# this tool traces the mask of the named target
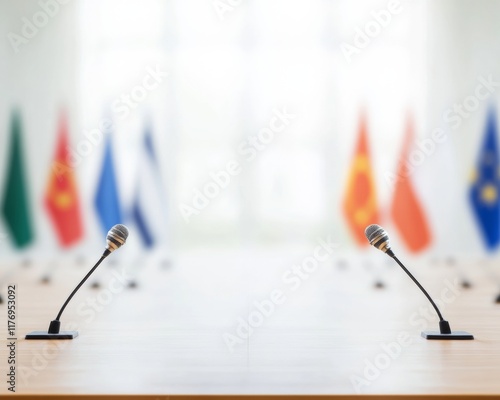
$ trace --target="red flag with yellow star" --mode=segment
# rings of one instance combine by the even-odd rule
[[[415,253],[420,251],[427,247],[431,241],[431,232],[422,206],[417,196],[407,171],[406,163],[410,155],[414,138],[414,133],[413,120],[409,118],[407,124],[407,130],[398,166],[398,171],[390,213],[397,229],[401,237],[409,250]]]
[[[361,246],[368,245],[364,232],[366,227],[371,224],[378,223],[379,217],[377,205],[375,185],[372,171],[371,160],[368,143],[366,120],[364,114],[361,119],[357,145],[350,169],[343,205],[343,211],[350,229],[356,242]]]
[[[70,161],[68,132],[66,116],[61,116],[55,156],[51,166],[45,198],[45,205],[55,229],[60,243],[62,247],[68,247],[75,243],[83,237],[83,229],[81,217],[79,199],[74,171]]]

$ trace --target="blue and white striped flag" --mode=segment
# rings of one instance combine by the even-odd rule
[[[167,215],[166,209],[167,205],[163,188],[158,160],[155,151],[150,128],[148,127],[145,131],[140,150],[138,173],[132,209],[132,218],[145,248],[153,248],[163,241],[166,233]]]

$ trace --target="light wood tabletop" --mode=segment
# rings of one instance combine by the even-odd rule
[[[294,272],[293,265],[300,266],[312,252],[306,248],[264,250],[196,251],[179,254],[167,269],[146,260],[142,265],[125,267],[126,256],[115,266],[103,264],[72,301],[62,317],[62,328],[76,328],[80,334],[75,340],[59,341],[24,340],[24,335],[33,330],[46,330],[65,299],[91,266],[66,265],[59,267],[50,284],[39,283],[44,266],[16,267],[2,282],[1,293],[6,301],[7,284],[16,284],[16,392],[20,394],[441,394],[500,394],[500,305],[493,302],[500,289],[480,265],[470,263],[461,266],[474,285],[469,289],[461,288],[458,268],[441,263],[422,260],[408,262],[408,266],[432,294],[454,330],[468,331],[476,337],[474,341],[429,341],[419,336],[422,330],[438,330],[438,321],[424,296],[398,267],[375,254],[371,266],[354,256],[347,256],[341,265],[337,255],[302,269],[302,276]],[[8,371],[7,305],[0,305],[1,334],[0,369],[3,378]],[[126,278],[137,273],[138,287],[126,288]],[[386,284],[381,290],[372,285],[377,276]],[[102,285],[94,290],[90,284],[97,280]],[[8,393],[5,382],[1,392]],[[5,272],[12,266],[2,265]]]

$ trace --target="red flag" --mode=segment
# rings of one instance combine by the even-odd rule
[[[404,242],[410,251],[415,253],[421,251],[431,243],[431,235],[428,223],[421,204],[416,194],[409,176],[407,170],[406,164],[411,150],[414,139],[414,132],[413,121],[409,117],[407,125],[407,130],[398,167],[398,171],[390,213],[397,229]]]
[[[358,140],[357,146],[350,169],[346,191],[343,203],[343,211],[349,226],[356,241],[360,245],[369,245],[364,233],[366,226],[378,222],[379,217],[377,209],[376,193],[371,164],[371,159],[368,146],[367,130],[365,117],[362,116],[360,124]]]
[[[65,116],[61,116],[56,153],[51,166],[45,198],[45,204],[46,208],[55,228],[61,246],[68,247],[78,241],[83,235],[83,230],[81,218],[79,199],[74,172],[70,160],[70,155],[68,149],[69,145],[67,123]]]

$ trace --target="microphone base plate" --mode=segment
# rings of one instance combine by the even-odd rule
[[[439,332],[435,331],[425,331],[421,333],[422,337],[428,340],[472,340],[474,339],[473,335],[467,332],[463,331],[453,331],[449,334],[443,334]]]
[[[26,335],[25,339],[30,340],[68,340],[76,338],[78,335],[78,331],[62,331],[59,333],[50,333],[43,331],[34,331]]]

